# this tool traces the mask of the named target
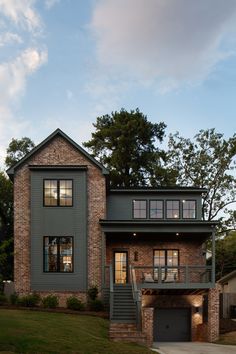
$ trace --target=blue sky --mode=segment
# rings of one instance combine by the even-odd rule
[[[227,137],[231,136],[236,130],[236,0],[86,0],[0,0],[0,165],[3,165],[6,149],[12,137],[19,138],[26,135],[38,143],[58,127],[62,129],[80,144],[90,138],[96,117],[124,107],[128,110],[138,107],[153,122],[163,121],[167,124],[166,135],[178,131],[185,137],[192,137],[200,130],[214,127]]]

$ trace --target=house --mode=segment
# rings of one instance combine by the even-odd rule
[[[220,308],[221,318],[228,319],[226,318],[231,318],[236,319],[236,269],[228,274],[219,279],[218,282],[220,285],[221,294],[220,295]]]
[[[145,343],[150,346],[153,341],[184,341],[207,340],[211,342],[217,339],[219,331],[219,293],[215,285],[215,230],[216,222],[203,221],[201,211],[202,194],[207,190],[195,187],[125,188],[110,189],[107,182],[109,173],[105,168],[62,131],[58,129],[6,172],[14,182],[14,223],[15,255],[14,278],[16,291],[21,295],[36,291],[42,296],[55,292],[60,300],[60,306],[64,305],[67,297],[73,294],[85,301],[87,288],[97,285],[100,294],[110,307],[110,337],[115,340],[123,339]],[[205,244],[208,239],[212,240],[212,265],[206,265],[206,249]]]

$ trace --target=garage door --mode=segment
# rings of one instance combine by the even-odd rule
[[[177,309],[156,309],[154,317],[154,341],[189,341],[191,333],[191,323],[190,308],[179,308]]]

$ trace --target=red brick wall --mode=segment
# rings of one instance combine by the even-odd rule
[[[88,195],[88,286],[96,285],[101,289],[101,266],[102,262],[101,251],[101,230],[99,224],[99,219],[105,217],[106,210],[105,179],[100,169],[99,169],[82,155],[77,149],[60,136],[56,136],[46,145],[28,160],[16,171],[14,179],[14,241],[15,245],[14,252],[15,256],[14,261],[14,268],[15,288],[18,293],[22,294],[30,292],[30,172],[27,164],[36,165],[88,165],[87,175]]]

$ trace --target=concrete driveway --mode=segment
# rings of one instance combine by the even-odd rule
[[[173,342],[164,343],[166,342],[162,342],[160,343],[153,343],[153,348],[157,349],[157,351],[161,354],[236,354],[236,346],[230,345],[219,345],[210,343],[182,342]]]

